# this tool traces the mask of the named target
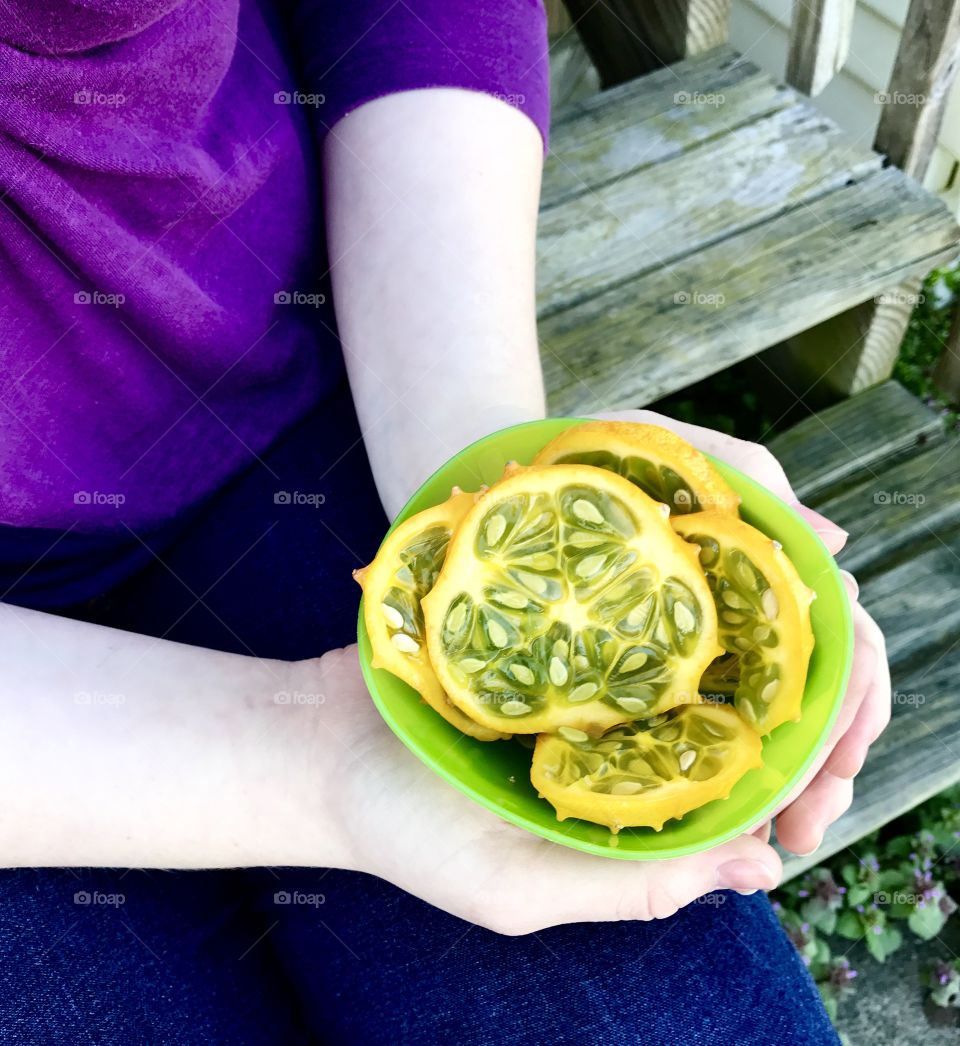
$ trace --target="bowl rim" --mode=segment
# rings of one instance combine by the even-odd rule
[[[798,785],[816,760],[832,731],[842,707],[850,679],[854,652],[852,611],[849,598],[840,600],[843,630],[848,639],[831,708],[817,737],[802,760],[770,799],[758,809],[746,827],[743,822],[715,834],[703,843],[690,843],[648,851],[600,845],[589,840],[576,837],[563,830],[563,822],[557,821],[556,826],[540,824],[506,810],[496,801],[434,760],[417,738],[401,727],[380,692],[371,663],[369,638],[364,622],[364,602],[361,598],[358,614],[358,652],[363,678],[371,697],[381,716],[394,734],[428,768],[463,793],[502,819],[536,835],[572,849],[614,859],[640,861],[665,860],[690,855],[712,849],[750,832],[768,819]],[[467,445],[436,469],[412,494],[385,534],[383,540],[413,513],[411,509],[421,495],[451,463],[492,438],[541,426],[545,421],[581,423],[597,419],[574,417],[552,417],[515,424],[493,431]],[[708,460],[735,475],[738,488],[741,484],[795,514],[795,518],[824,549],[829,579],[846,595],[839,566],[809,522],[790,505],[752,477],[714,455],[701,451]]]

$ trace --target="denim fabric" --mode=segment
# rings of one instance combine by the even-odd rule
[[[663,922],[569,925],[518,938],[502,937],[449,916],[371,876],[338,871],[294,869],[185,873],[76,869],[0,872],[0,1042],[89,1044],[287,1044],[448,1044],[455,1046],[638,1044],[645,1046],[819,1046],[838,1042],[807,973],[781,930],[765,896],[716,893]],[[349,571],[372,556],[385,527],[348,398],[343,391],[295,428],[232,484],[191,516],[177,536],[138,534],[161,559],[72,614],[190,643],[270,657],[300,658],[353,639],[358,595]],[[56,580],[45,581],[42,562],[29,578],[30,601],[56,606]],[[8,531],[0,535],[0,570],[28,556]],[[323,494],[322,504],[295,500],[293,494]],[[291,493],[290,504],[274,501],[276,492]]]

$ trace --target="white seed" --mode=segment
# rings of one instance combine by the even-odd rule
[[[585,731],[575,728],[567,726],[560,726],[557,731],[560,736],[566,740],[575,743],[582,743],[589,740],[589,736]]]
[[[545,595],[549,586],[548,580],[540,575],[525,571],[516,571],[516,577],[519,582],[538,595]]]
[[[459,667],[465,672],[469,674],[475,673],[485,666],[485,662],[476,658],[466,658],[459,662]]]
[[[690,750],[682,753],[679,758],[679,765],[682,772],[688,771],[695,761],[697,756],[696,751]]]
[[[465,621],[467,613],[467,607],[466,603],[460,603],[449,613],[446,622],[446,627],[449,632],[458,632],[462,627]]]
[[[661,714],[651,718],[647,722],[647,727],[652,728],[660,725],[664,723],[668,720],[668,716],[665,714]]]
[[[574,515],[582,521],[591,523],[597,525],[604,523],[604,518],[597,508],[590,502],[582,498],[577,500],[573,503],[572,508]]]
[[[567,659],[569,652],[569,645],[565,640],[559,639],[554,642],[552,649],[553,656],[563,659]]]
[[[585,656],[581,654],[576,654],[573,658],[573,664],[578,669],[583,670],[589,667],[589,659]]]
[[[554,686],[561,687],[565,685],[569,677],[569,673],[566,666],[557,656],[550,659],[549,668],[549,677]]]
[[[726,605],[735,609],[750,609],[750,604],[745,598],[741,596],[735,591],[731,589],[726,589],[722,595],[722,600]]]
[[[555,568],[556,562],[554,554],[547,552],[539,552],[528,555],[516,557],[515,562],[521,564],[534,570],[541,570],[548,571]]]
[[[764,642],[772,634],[772,630],[768,626],[762,625],[757,625],[752,632],[753,639],[759,643]]]
[[[608,540],[602,535],[590,532],[579,531],[575,531],[567,537],[567,543],[576,548],[592,548],[605,543]]]
[[[530,668],[522,664],[516,663],[510,667],[510,674],[519,682],[525,685],[529,685],[533,684],[535,677]]]
[[[398,650],[405,654],[414,655],[420,652],[420,645],[411,637],[403,632],[397,632],[392,637],[392,641]]]
[[[702,724],[705,730],[714,736],[720,738],[724,737],[723,731],[714,724],[708,720],[702,720]]]
[[[585,557],[576,565],[575,572],[578,577],[585,579],[595,576],[602,568],[606,558],[604,554],[596,554]]]
[[[780,686],[780,680],[774,679],[767,683],[760,692],[760,699],[765,703],[770,703],[776,695]]]
[[[733,612],[734,611],[723,611],[720,615],[721,620],[726,624],[735,625],[741,624],[747,619],[745,615]]]
[[[771,621],[776,620],[779,612],[779,604],[776,596],[772,589],[766,588],[761,596],[761,603],[765,616]]]
[[[642,651],[637,651],[626,658],[620,668],[620,674],[626,674],[632,672],[642,667],[648,661],[648,655]]]
[[[752,648],[751,640],[744,636],[739,636],[734,639],[734,644],[738,649],[746,651]]]
[[[504,591],[496,593],[492,596],[493,600],[499,604],[514,609],[524,609],[528,604],[528,599],[520,593],[513,591]]]
[[[640,713],[646,709],[648,702],[637,698],[627,697],[616,699],[618,704],[626,711],[630,713]]]
[[[674,604],[673,613],[675,623],[679,631],[684,632],[689,632],[695,630],[696,621],[695,616],[685,604],[678,602]]]
[[[638,782],[632,781],[621,781],[611,786],[610,795],[634,795],[644,791],[644,786]]]
[[[649,613],[649,606],[643,603],[641,603],[631,609],[626,618],[627,624],[632,627],[636,627],[643,623]]]
[[[755,710],[750,702],[746,700],[742,700],[737,707],[739,712],[747,719],[752,722],[757,722],[757,718]]]
[[[506,520],[499,512],[489,519],[485,528],[485,538],[488,545],[492,547],[498,544],[506,529]]]
[[[581,684],[574,688],[568,696],[569,702],[578,703],[589,700],[596,694],[598,687],[596,683],[588,681]]]
[[[498,648],[502,648],[506,646],[508,642],[508,636],[506,631],[500,623],[493,619],[489,619],[487,623],[487,632],[491,643]]]
[[[516,699],[512,699],[503,703],[500,707],[501,713],[508,716],[518,716],[523,715],[531,711],[531,706],[524,702]]]
[[[403,617],[399,610],[385,602],[382,605],[382,612],[389,626],[396,629],[402,628],[403,624]]]

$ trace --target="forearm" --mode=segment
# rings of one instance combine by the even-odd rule
[[[543,143],[532,121],[503,102],[482,94],[452,90],[423,90],[392,95],[367,104],[337,124],[324,143],[327,224],[335,305],[349,376],[376,482],[389,515],[395,514],[415,487],[446,459],[473,440],[504,425],[543,416],[544,401],[535,322],[534,250]]]
[[[0,864],[7,867],[71,865],[200,868],[269,864],[337,864],[342,862],[340,835],[322,766],[313,765],[314,736],[327,728],[322,716],[337,716],[335,700],[327,707],[321,662],[291,664],[214,652],[0,604],[0,635],[5,653],[0,698]]]

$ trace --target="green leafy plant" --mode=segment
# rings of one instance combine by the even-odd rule
[[[848,850],[780,888],[774,896],[774,907],[784,928],[816,982],[831,1018],[835,1020],[841,1000],[852,992],[857,973],[845,956],[855,942],[862,941],[872,958],[882,963],[902,945],[905,932],[925,940],[935,940],[959,907],[948,891],[960,892],[960,786],[955,786],[860,842],[861,856],[851,861]],[[928,977],[931,1001],[942,1006],[960,1006],[960,960],[936,962]]]

